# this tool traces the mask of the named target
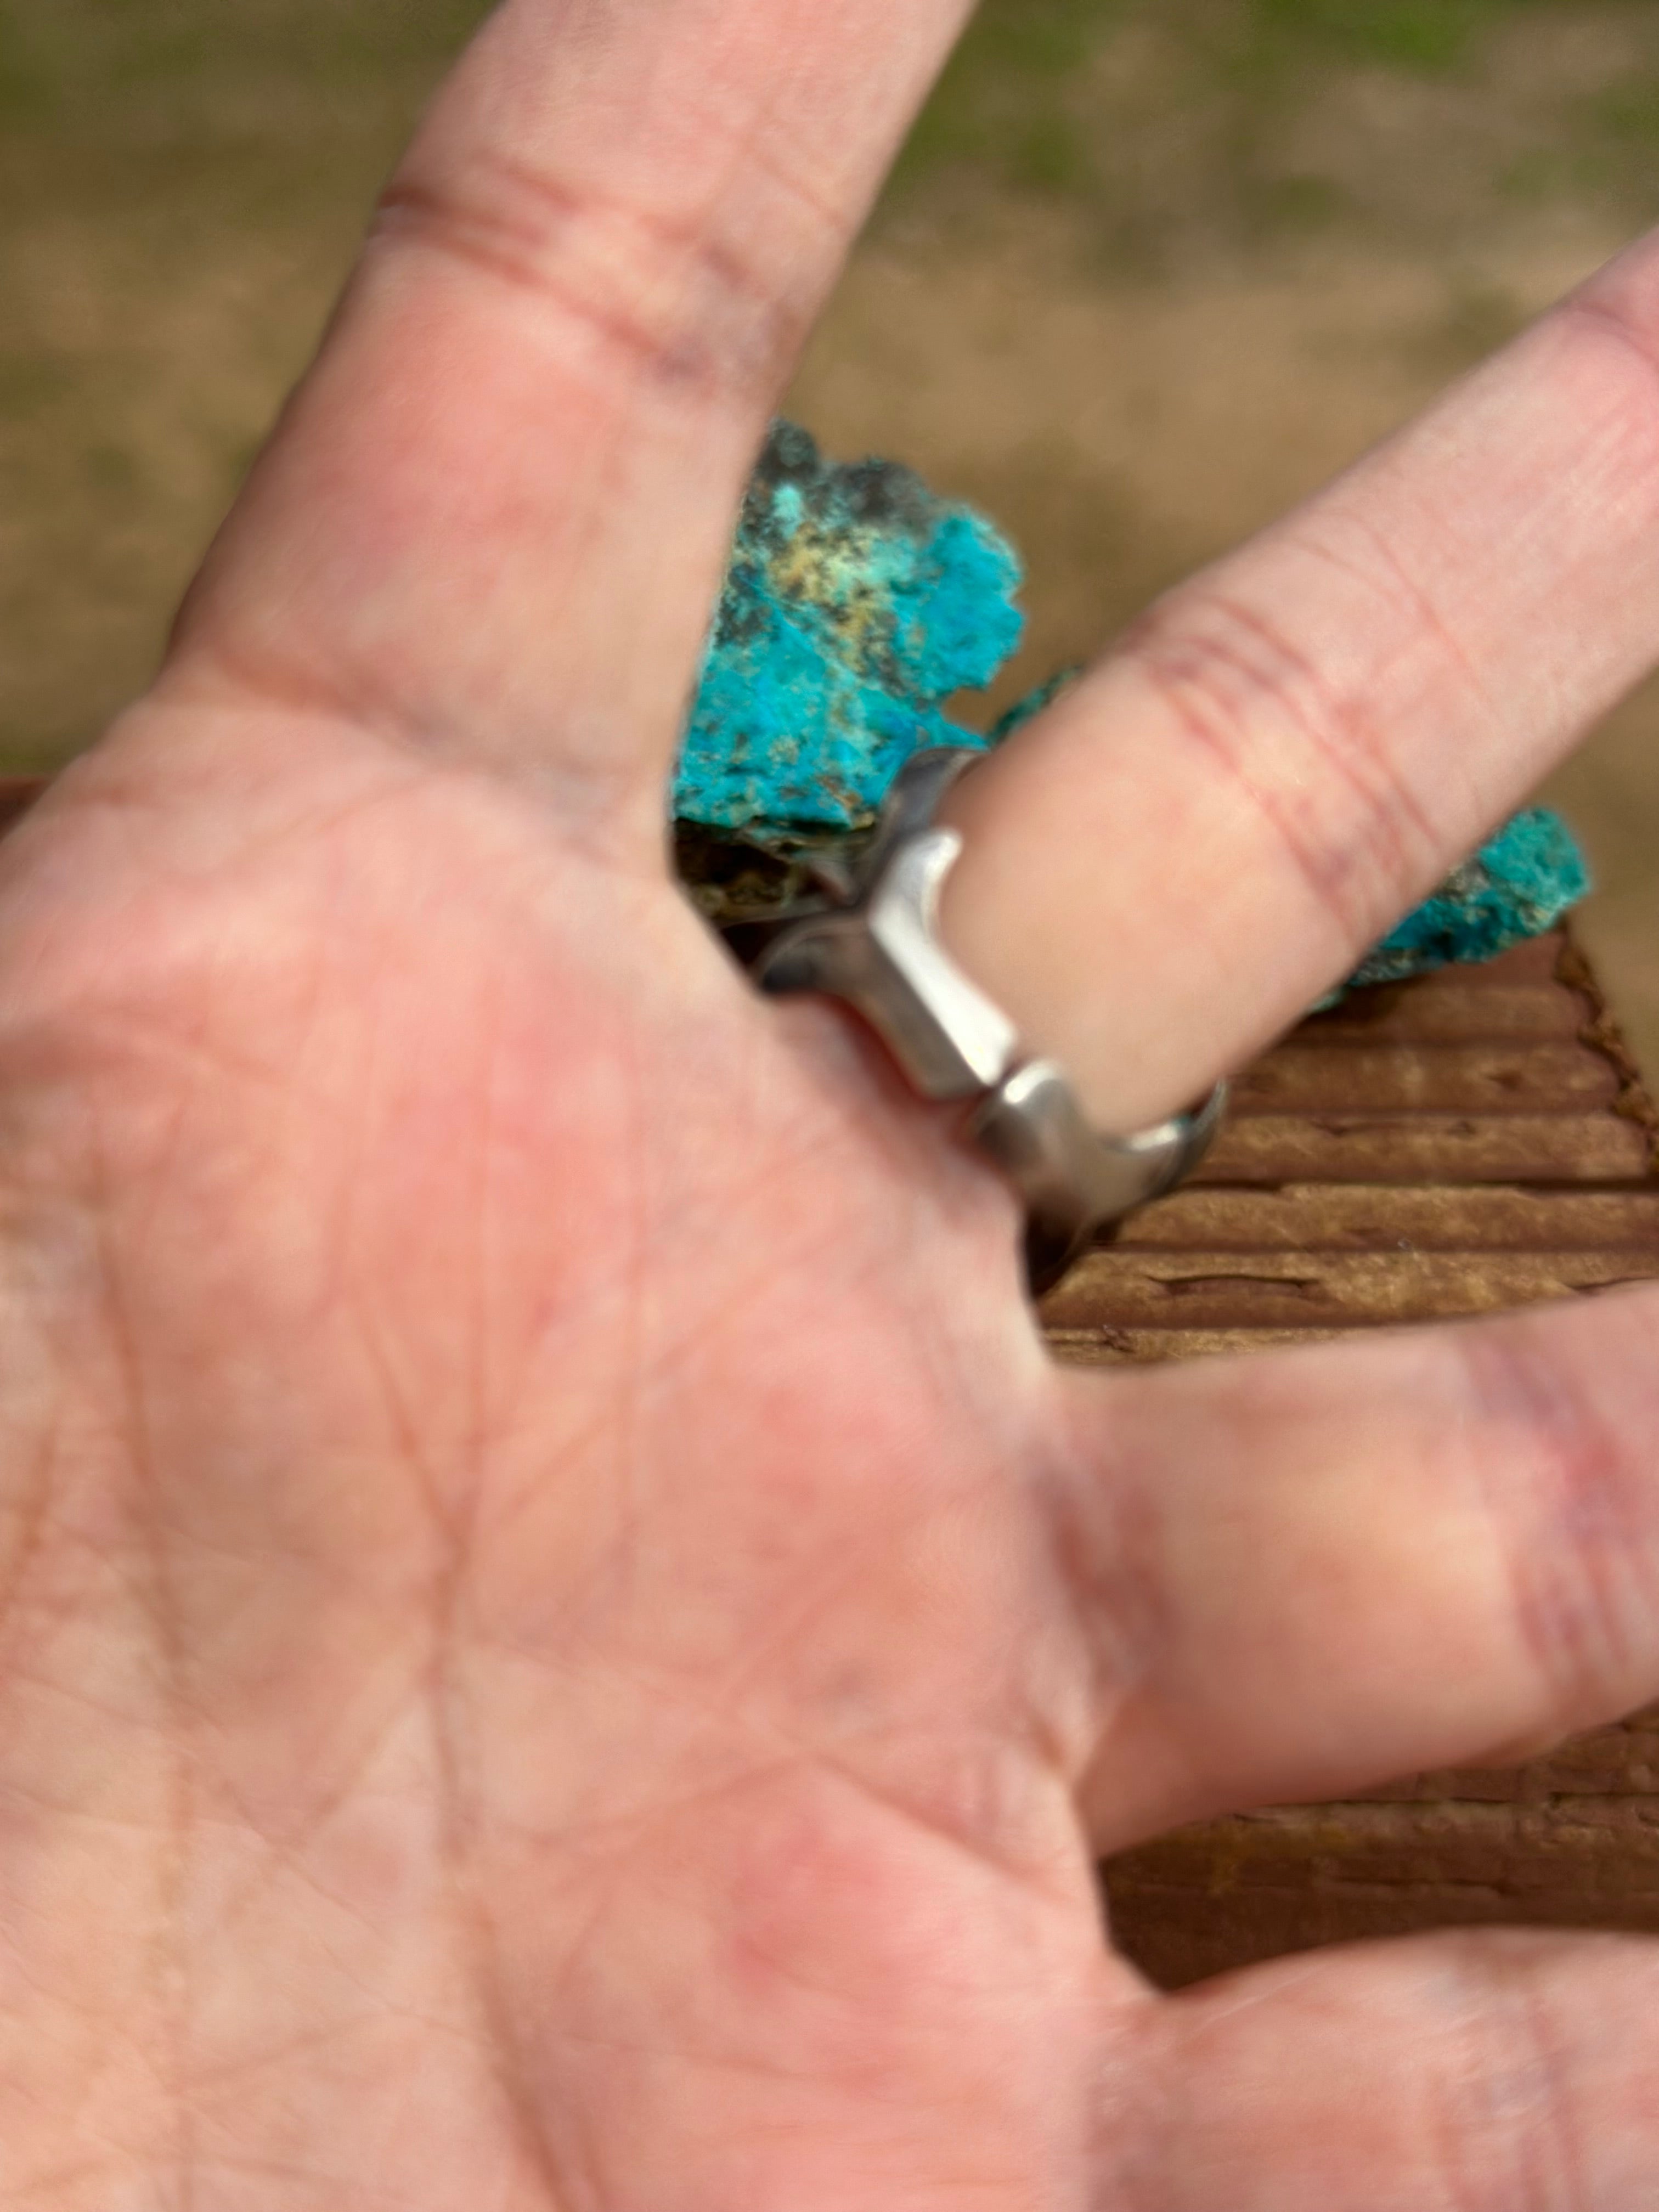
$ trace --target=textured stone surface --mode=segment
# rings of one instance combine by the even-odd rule
[[[1592,889],[1588,869],[1575,839],[1559,816],[1542,809],[1528,811],[1513,818],[1431,898],[1402,922],[1362,963],[1349,988],[1395,981],[1455,962],[1482,963],[1551,928]]]
[[[824,462],[806,431],[775,424],[746,499],[726,584],[679,765],[674,805],[678,819],[708,827],[772,832],[805,827],[854,830],[869,825],[904,761],[924,745],[988,743],[946,719],[942,706],[957,691],[985,686],[1019,644],[1024,620],[1014,603],[1022,573],[1017,556],[990,524],[968,508],[937,499],[910,471],[878,459],[843,467]]]

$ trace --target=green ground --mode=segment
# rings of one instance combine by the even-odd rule
[[[895,452],[998,513],[1032,556],[1033,643],[1013,682],[1096,647],[1151,592],[1311,487],[1659,212],[1659,0],[986,0],[807,361],[792,404],[837,448]],[[371,198],[426,92],[482,9],[472,0],[0,0],[0,763],[49,765],[85,744],[152,667],[170,609],[328,310]],[[1590,920],[1595,945],[1652,1067],[1659,1057],[1659,703],[1645,695],[1628,708],[1562,782],[1608,887]]]

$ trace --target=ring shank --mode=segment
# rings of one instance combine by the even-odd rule
[[[1026,1249],[1028,1275],[1033,1295],[1040,1297],[1058,1283],[1091,1243],[1184,1180],[1206,1152],[1225,1111],[1227,1086],[1219,1085],[1200,1110],[1125,1140],[1104,1136],[1087,1122],[1063,1071],[1050,1060],[1029,1062],[987,1095],[970,1116],[968,1133],[1019,1188],[1027,1207]]]
[[[1027,1207],[1026,1265],[1034,1297],[1054,1287],[1090,1243],[1190,1175],[1207,1150],[1224,1115],[1228,1089],[1220,1084],[1198,1110],[1122,1139],[1094,1130],[1057,1062],[1026,1056],[1011,1021],[957,966],[939,939],[938,921],[941,889],[963,847],[957,832],[936,829],[933,819],[946,790],[984,755],[971,748],[930,748],[914,755],[897,777],[851,902],[812,903],[789,926],[770,933],[750,963],[754,980],[769,994],[820,993],[848,1005],[879,1033],[919,1096],[937,1102],[972,1102],[963,1132],[1018,1188]]]

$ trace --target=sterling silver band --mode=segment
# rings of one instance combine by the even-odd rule
[[[822,872],[829,902],[807,902],[776,918],[744,957],[758,985],[770,994],[822,994],[847,1002],[880,1035],[915,1089],[930,1101],[972,1103],[964,1132],[1017,1186],[1027,1206],[1026,1264],[1033,1296],[1054,1288],[1085,1250],[1132,1212],[1183,1181],[1207,1151],[1224,1113],[1228,1090],[1220,1085],[1200,1109],[1126,1139],[1103,1134],[1089,1126],[1060,1066],[1026,1055],[1012,1023],[955,964],[939,941],[938,918],[942,886],[963,848],[960,835],[933,822],[945,792],[983,753],[969,748],[933,748],[913,756],[895,781],[856,883]],[[744,933],[729,932],[735,950]]]

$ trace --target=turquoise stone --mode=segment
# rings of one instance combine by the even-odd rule
[[[1042,709],[1076,672],[1066,671],[1020,702],[986,738],[957,724],[944,711],[955,694],[986,687],[1019,646],[1024,623],[1016,599],[1024,575],[1019,556],[991,522],[966,506],[938,497],[908,468],[873,458],[847,466],[827,461],[807,431],[782,421],[774,425],[750,486],[678,766],[675,817],[692,840],[726,837],[781,852],[868,830],[901,767],[915,750],[943,744],[989,749]],[[1401,980],[1457,961],[1483,961],[1551,927],[1590,890],[1585,861],[1567,826],[1555,814],[1533,809],[1513,818],[1369,955],[1343,989]]]
[[[1550,811],[1534,808],[1516,816],[1365,957],[1347,988],[1398,981],[1456,962],[1482,962],[1549,929],[1589,894],[1593,885],[1583,855],[1565,821]]]
[[[917,749],[945,744],[985,747],[988,740],[951,721],[942,709],[953,693],[985,687],[1019,645],[1024,620],[1014,599],[1023,576],[1018,557],[992,525],[968,507],[936,498],[908,469],[878,459],[842,467],[825,461],[805,429],[775,424],[744,502],[733,555],[679,763],[675,802],[678,819],[711,829],[769,833],[867,829],[902,764]]]

